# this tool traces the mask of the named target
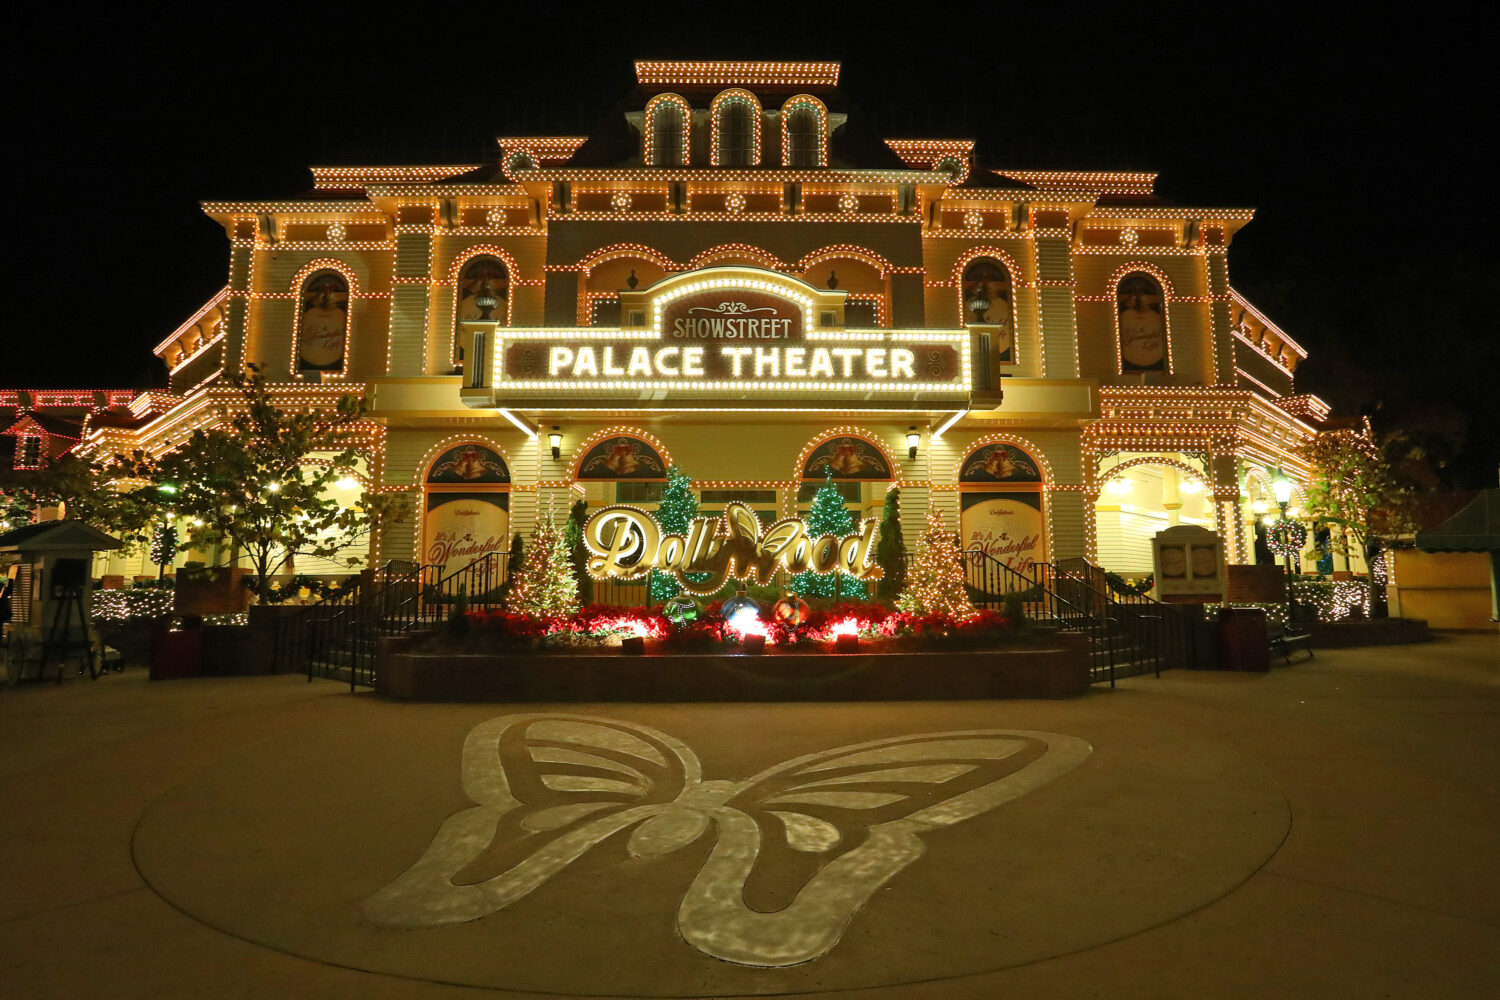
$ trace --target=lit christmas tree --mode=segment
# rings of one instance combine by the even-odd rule
[[[509,612],[540,618],[568,616],[579,610],[577,581],[573,575],[571,559],[567,544],[562,534],[549,516],[540,522],[526,549],[522,566],[506,598],[506,607]]]
[[[667,482],[659,502],[656,519],[663,535],[670,534],[685,536],[691,521],[698,515],[699,501],[689,488],[690,478],[673,465],[667,471]],[[664,602],[678,593],[680,589],[678,582],[671,575],[652,571],[649,575],[649,601],[653,606]]]
[[[830,534],[840,538],[852,534],[855,529],[855,521],[829,471],[815,495],[806,520],[808,535],[814,539]],[[864,599],[868,598],[868,590],[864,582],[841,573],[819,574],[804,572],[793,576],[790,590],[804,597],[811,596]]]
[[[593,604],[593,579],[587,574],[586,566],[588,555],[583,539],[583,528],[588,518],[587,503],[586,499],[578,499],[571,507],[569,517],[562,528],[562,534],[570,555],[570,561],[578,588],[580,604]]]
[[[170,525],[165,525],[157,528],[154,533],[150,545],[149,557],[152,563],[158,566],[162,571],[173,562],[178,544],[178,534],[176,528]]]
[[[965,620],[977,614],[967,595],[964,569],[955,536],[946,530],[942,514],[935,506],[930,506],[927,515],[927,526],[919,543],[917,556],[907,568],[907,586],[897,599],[898,610],[920,615],[946,614],[957,620]]]
[[[906,577],[906,564],[905,547],[899,512],[899,490],[891,489],[886,493],[876,546],[876,562],[882,567],[884,574],[877,585],[877,595],[884,601],[890,601],[897,597],[905,587]]]

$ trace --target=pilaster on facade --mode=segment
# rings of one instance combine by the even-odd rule
[[[1210,248],[1205,258],[1210,320],[1210,335],[1213,384],[1232,385],[1236,383],[1235,375],[1233,325],[1226,247]]]
[[[224,353],[230,371],[241,371],[245,363],[254,359],[249,353],[250,317],[253,277],[253,262],[256,246],[253,236],[254,223],[245,223],[252,234],[250,238],[232,238],[230,247],[228,283],[228,293],[225,305],[225,329],[227,349]]]
[[[398,210],[394,241],[395,246],[388,339],[388,373],[394,376],[413,376],[426,374],[426,348],[431,302],[431,292],[434,282],[433,269],[434,211],[426,206],[412,206]]]
[[[1092,519],[1088,517],[1089,503],[1084,493],[1077,489],[1062,490],[1054,489],[1049,494],[1050,529],[1052,536],[1052,561],[1089,556],[1092,532],[1089,525]]]
[[[1077,318],[1074,297],[1075,291],[1071,245],[1068,235],[1064,232],[1055,234],[1038,233],[1035,239],[1037,266],[1037,293],[1043,349],[1044,376],[1050,378],[1074,379],[1080,376],[1078,349]]]

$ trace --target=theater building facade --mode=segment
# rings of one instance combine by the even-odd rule
[[[1230,562],[1255,562],[1256,508],[1269,500],[1272,471],[1306,482],[1296,450],[1328,415],[1325,404],[1295,391],[1294,372],[1306,353],[1231,287],[1227,251],[1251,210],[1173,205],[1154,194],[1152,173],[992,171],[974,166],[972,142],[881,138],[844,111],[836,63],[637,62],[637,86],[619,115],[592,136],[501,137],[494,163],[313,169],[314,189],[291,200],[205,203],[231,244],[227,286],[156,348],[171,372],[171,406],[139,427],[95,429],[91,448],[164,450],[234,402],[225,375],[256,363],[284,400],[301,406],[365,391],[373,404],[363,429],[364,487],[409,495],[414,515],[371,542],[370,558],[460,565],[585,497],[592,507],[624,501],[650,510],[672,465],[689,475],[707,513],[738,499],[769,521],[807,508],[815,488],[830,474],[853,512],[876,517],[889,489],[899,488],[904,529],[914,539],[934,504],[963,539],[1015,565],[1083,557],[1125,575],[1151,571],[1150,537],[1170,524],[1200,524],[1222,533]]]

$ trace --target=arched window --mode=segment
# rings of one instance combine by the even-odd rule
[[[962,279],[962,299],[965,322],[999,326],[999,331],[992,333],[991,349],[1000,363],[1011,363],[1014,357],[1014,297],[1012,277],[1004,263],[991,257],[977,257],[966,266]]]
[[[684,116],[680,108],[669,104],[661,107],[654,116],[651,137],[652,148],[650,161],[653,165],[670,167],[683,166],[681,153],[683,145],[683,134],[685,130]]]
[[[343,275],[333,269],[314,272],[303,284],[300,295],[297,337],[297,370],[303,372],[340,371],[344,368],[347,342],[349,287]]]
[[[648,103],[645,112],[645,138],[644,161],[647,166],[679,167],[688,165],[690,145],[690,107],[684,99],[675,95],[663,94],[652,98]]]
[[[720,119],[720,136],[719,159],[722,166],[745,166],[753,163],[753,135],[751,118],[752,110],[749,106],[739,101],[733,101],[725,108]]]
[[[1160,371],[1168,371],[1167,351],[1168,333],[1165,295],[1159,282],[1151,275],[1142,271],[1133,271],[1122,277],[1117,287],[1117,330],[1121,373]]]
[[[802,168],[826,166],[826,157],[824,129],[826,120],[823,108],[811,98],[792,98],[783,109],[783,165],[790,168]]]
[[[760,163],[760,108],[753,95],[743,91],[727,91],[715,99],[712,113],[714,124],[714,164],[720,166],[750,166]]]
[[[888,453],[872,439],[859,434],[841,433],[829,436],[805,449],[801,462],[800,485],[797,496],[798,510],[805,515],[809,512],[819,489],[830,476],[855,521],[868,516],[877,516],[884,499],[885,486],[874,486],[894,480],[893,463]]]
[[[456,318],[460,323],[466,320],[480,320],[497,321],[503,325],[508,324],[509,274],[504,264],[493,256],[479,256],[466,263],[458,283]]]
[[[509,277],[507,267],[494,256],[477,256],[465,264],[458,280],[456,290],[454,340],[452,348],[452,362],[460,368],[464,367],[462,325],[467,321],[496,321],[501,325],[508,325],[509,309]],[[476,345],[482,342],[476,332]]]

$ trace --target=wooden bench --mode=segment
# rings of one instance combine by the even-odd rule
[[[1310,634],[1293,632],[1287,629],[1282,629],[1267,636],[1270,653],[1280,655],[1287,664],[1292,663],[1291,654],[1299,646],[1305,651],[1308,659],[1313,659]]]

